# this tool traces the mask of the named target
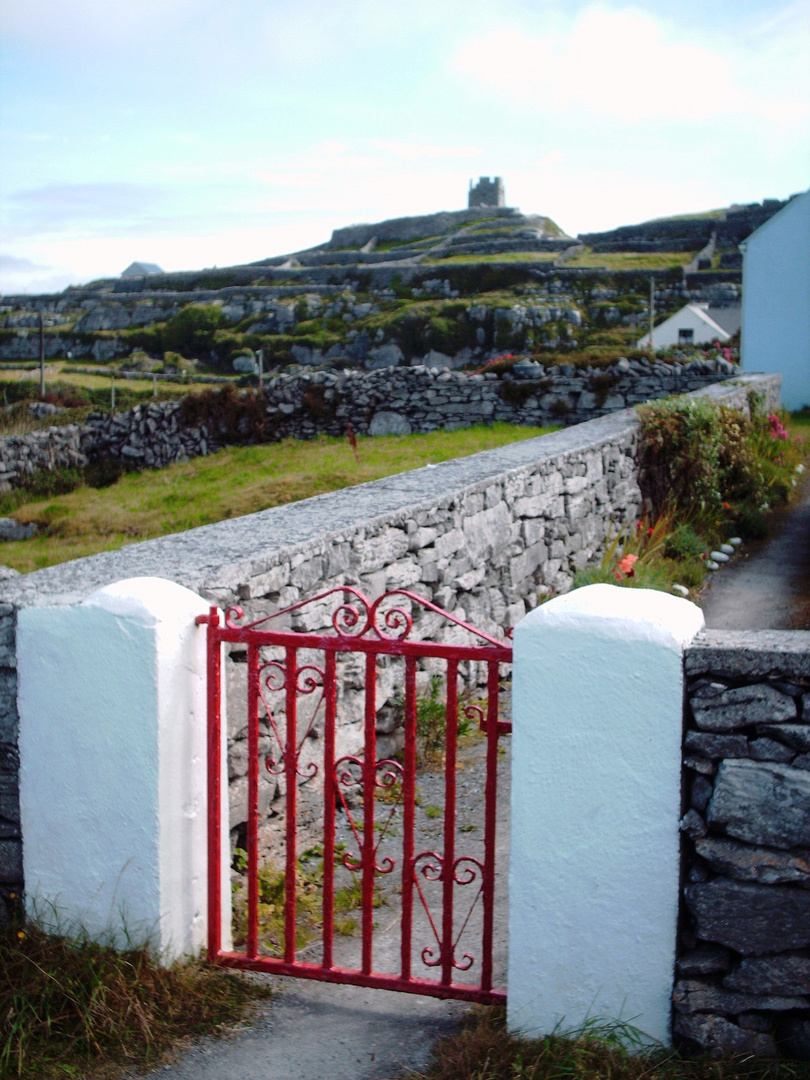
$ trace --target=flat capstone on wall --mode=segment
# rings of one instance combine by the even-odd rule
[[[686,811],[681,824],[684,838],[684,884],[678,972],[674,993],[674,1033],[688,1043],[709,1051],[724,1049],[767,1056],[781,1053],[810,1060],[810,632],[708,631],[685,651],[688,699],[684,751]]]

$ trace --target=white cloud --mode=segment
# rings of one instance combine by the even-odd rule
[[[771,79],[773,63],[764,62],[755,50],[731,49],[721,35],[698,39],[636,8],[612,9],[594,5],[584,10],[568,28],[550,27],[545,34],[529,33],[519,26],[498,26],[463,43],[452,60],[452,67],[490,95],[506,98],[513,107],[548,114],[586,114],[626,123],[642,121],[679,121],[694,123],[746,115],[792,122],[806,118],[810,109],[801,88],[808,78],[802,67],[808,47],[798,39],[791,19],[772,24],[770,41],[758,43],[769,53],[781,56],[780,81],[775,87]],[[799,83],[791,87],[784,68],[786,63]]]

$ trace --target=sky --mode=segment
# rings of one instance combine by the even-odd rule
[[[483,175],[504,177],[507,205],[550,217],[571,235],[668,215],[787,196],[810,187],[810,0],[436,0],[134,0],[116,5],[100,0],[0,0],[0,294],[50,291],[120,273],[133,259],[157,263],[166,271],[238,264],[322,244],[337,226],[466,207],[469,181]]]

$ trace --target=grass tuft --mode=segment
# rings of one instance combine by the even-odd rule
[[[70,1077],[87,1078],[109,1076],[122,1066],[148,1068],[160,1062],[168,1051],[192,1036],[217,1035],[242,1020],[253,1000],[271,995],[268,987],[196,961],[179,962],[167,968],[158,965],[148,947],[120,950],[79,937],[50,936],[31,923],[23,930],[13,926],[0,935],[0,1077],[43,1080]]]
[[[810,1066],[794,1062],[757,1059],[749,1055],[728,1055],[715,1060],[704,1056],[686,1059],[657,1045],[646,1046],[644,1036],[630,1025],[618,1022],[590,1021],[577,1033],[550,1035],[536,1040],[509,1034],[506,1030],[504,1009],[474,1009],[461,1031],[439,1042],[434,1049],[430,1067],[423,1073],[411,1074],[409,1080],[577,1080],[806,1080],[810,1075]]]

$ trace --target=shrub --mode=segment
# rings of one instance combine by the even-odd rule
[[[168,320],[162,331],[163,348],[179,353],[188,358],[192,358],[210,354],[214,343],[214,333],[226,322],[221,310],[217,305],[198,305],[192,304],[183,308]]]
[[[191,426],[205,426],[212,435],[225,445],[252,443],[268,441],[268,431],[266,423],[266,400],[263,392],[256,390],[237,391],[233,386],[227,385],[219,388],[188,395],[182,399],[181,408],[184,421]]]
[[[750,402],[750,417],[728,407],[719,406],[706,399],[667,399],[640,407],[641,429],[639,456],[641,491],[655,515],[669,509],[696,525],[699,531],[717,534],[733,530],[750,537],[765,534],[764,513],[770,506],[787,501],[797,481],[797,473],[805,453],[800,439],[791,439],[778,415],[765,415],[755,395]]]
[[[517,356],[512,353],[502,353],[490,359],[482,366],[478,369],[478,373],[494,373],[499,375],[511,370],[522,358]]]
[[[698,534],[690,524],[683,523],[676,526],[666,538],[664,545],[664,554],[671,558],[678,559],[699,558],[707,549],[706,541]]]
[[[655,514],[660,514],[668,504],[699,513],[719,513],[723,497],[718,489],[721,430],[716,421],[716,407],[706,399],[672,398],[646,405],[638,409],[641,420],[641,441],[639,457],[641,491],[649,501]]]
[[[522,408],[531,397],[546,390],[550,384],[550,380],[536,381],[503,381],[498,384],[497,391],[500,397],[507,403],[517,408]]]

